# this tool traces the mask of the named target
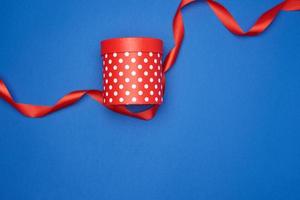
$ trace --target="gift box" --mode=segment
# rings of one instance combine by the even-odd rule
[[[150,38],[137,38],[117,38],[105,40],[101,42],[101,54],[103,66],[103,93],[104,103],[110,105],[138,105],[157,104],[161,104],[163,100],[162,69],[162,61],[163,43],[160,39]]]

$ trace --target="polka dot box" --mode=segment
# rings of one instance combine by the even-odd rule
[[[101,41],[101,55],[103,62],[103,87],[104,103],[111,105],[131,105],[154,104],[161,104],[163,100],[162,65],[162,51],[163,43],[161,40],[153,38],[117,38]]]

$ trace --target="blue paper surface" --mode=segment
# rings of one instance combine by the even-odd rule
[[[283,12],[266,32],[256,38],[243,38],[232,35],[220,23],[206,3],[200,1],[183,10],[186,33],[184,42],[176,63],[167,75],[165,102],[153,120],[147,122],[123,116],[112,112],[87,97],[71,107],[41,119],[31,119],[24,117],[2,100],[0,100],[0,200],[34,199],[113,200],[120,199],[225,200],[270,199],[295,200],[300,199],[300,58],[300,12]],[[42,1],[0,0],[0,78],[5,81],[18,102],[50,105],[70,91],[80,89],[96,89],[101,87],[101,69],[99,41],[113,37],[140,36],[158,37],[165,41],[165,53],[173,46],[171,23],[179,0],[137,0],[118,1],[46,0]],[[250,1],[235,1],[221,0],[245,29],[249,28],[261,13],[280,2],[276,0]]]

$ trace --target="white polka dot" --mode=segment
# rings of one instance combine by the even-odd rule
[[[106,92],[105,95],[108,96],[108,92]]]
[[[158,80],[159,84],[161,81],[160,77]]]
[[[148,61],[148,59],[146,58],[144,58],[144,62],[147,63]]]
[[[130,95],[130,91],[127,90],[125,93],[126,96],[129,96]]]
[[[106,71],[108,71],[108,67],[106,65],[105,70]]]
[[[160,68],[162,67],[158,66],[158,70],[162,69]]]
[[[146,89],[149,87],[148,84],[145,84],[144,87]]]
[[[136,59],[135,58],[131,58],[131,62],[134,63],[136,62]]]
[[[129,65],[125,65],[125,69],[127,70],[131,67]]]
[[[138,95],[141,95],[139,96],[143,95],[143,91],[139,90],[141,91],[138,91]]]
[[[124,74],[121,70],[119,73],[119,76],[123,76]]]
[[[109,72],[109,77],[112,77],[112,72]]]
[[[119,89],[123,89],[124,88],[123,84],[120,84],[119,87]]]
[[[113,82],[116,83],[118,82],[117,78],[114,78]]]
[[[111,90],[113,88],[112,85],[109,85],[109,89]]]
[[[151,81],[149,82],[153,82],[154,81],[153,78],[148,79]]]
[[[136,74],[135,70],[134,72],[133,70],[131,73],[132,76],[135,76]]]
[[[138,69],[142,69],[142,65],[138,65]]]
[[[154,72],[154,75],[157,76],[157,72]]]
[[[153,65],[150,65],[149,68],[151,71],[153,69]]]
[[[106,73],[103,73],[103,77],[104,79],[106,75],[104,74]]]
[[[161,89],[163,89],[163,85],[161,85]]]
[[[158,102],[158,98],[156,97],[155,96],[155,101]]]
[[[160,60],[160,64],[162,64],[162,60]]]
[[[158,58],[160,57],[160,53],[157,54]]]
[[[130,80],[129,78],[125,78],[125,82],[127,83],[131,81]]]
[[[142,52],[138,52],[138,56],[142,56]]]
[[[149,52],[149,56],[152,57],[153,55],[153,53],[151,52]]]
[[[155,89],[158,89],[158,85],[156,83],[155,85]]]
[[[109,57],[107,56],[109,55],[105,54],[105,58]]]
[[[108,79],[106,79],[105,81],[106,85],[108,83]]]
[[[124,100],[125,99],[121,97],[120,99],[119,97],[119,102],[121,102],[121,104]]]
[[[119,63],[123,63],[123,59],[121,58],[117,61],[119,61]]]
[[[132,84],[132,89],[136,89],[137,85],[136,87],[136,84]]]
[[[113,67],[114,70],[117,70],[117,66],[115,64]]]
[[[132,102],[136,102],[137,101],[136,97],[132,97]]]
[[[114,96],[117,96],[118,94],[118,92],[116,91],[114,91]]]
[[[103,88],[104,92],[106,89],[106,87],[104,85]]]
[[[129,56],[129,52],[125,52],[124,54],[127,58]]]
[[[103,61],[102,64],[105,65],[105,61]]]
[[[104,103],[106,103],[106,99],[104,97]]]
[[[138,82],[142,82],[143,79],[140,77],[138,78]]]
[[[154,63],[157,63],[157,59],[154,59]]]
[[[159,96],[161,96],[161,91],[158,92]]]
[[[113,57],[117,57],[117,53],[113,53]]]
[[[150,94],[152,97],[154,94],[154,93],[151,89]]]
[[[148,76],[148,72],[146,71],[144,71],[144,75],[147,76]]]
[[[150,98],[146,97],[143,99],[147,102],[150,100],[148,99]]]
[[[112,62],[112,60],[110,58],[109,61],[108,61],[110,65]]]
[[[161,97],[161,102],[163,102],[163,97]]]
[[[114,100],[111,98],[109,98],[109,102],[112,102]]]

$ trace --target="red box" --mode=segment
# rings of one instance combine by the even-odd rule
[[[154,104],[161,104],[163,100],[162,69],[162,63],[163,43],[160,39],[150,38],[135,37],[133,38],[117,38],[105,40],[101,42],[101,54],[103,62],[103,87],[104,103],[111,105],[131,105]]]

